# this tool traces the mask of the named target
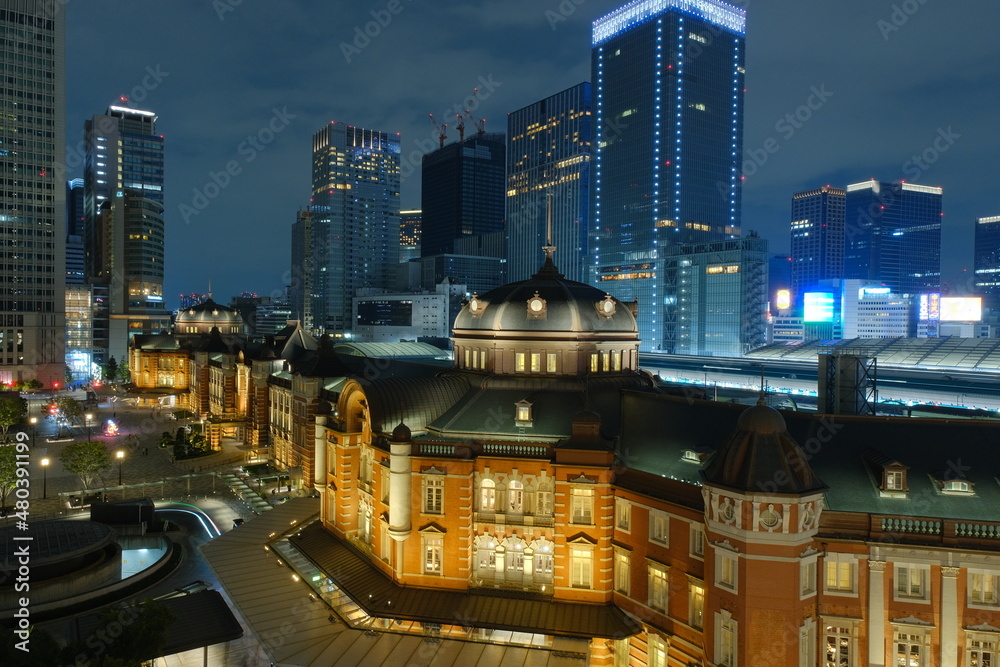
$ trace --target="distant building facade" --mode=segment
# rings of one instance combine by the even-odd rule
[[[896,293],[913,295],[921,292],[940,291],[941,253],[942,188],[908,183],[889,183],[872,180],[846,186],[845,206],[844,269],[843,277],[883,283]]]
[[[995,314],[1000,313],[1000,216],[977,217],[975,229],[974,252],[975,287],[977,295],[982,296],[983,300],[983,307]]]
[[[719,0],[635,0],[594,22],[592,44],[592,77],[595,101],[595,149],[592,170],[592,201],[589,244],[593,283],[620,299],[639,302],[639,329],[644,351],[672,351],[678,342],[670,337],[678,295],[667,284],[664,250],[672,245],[715,242],[740,237],[745,61],[745,10]]]
[[[827,279],[841,279],[844,274],[844,231],[846,190],[824,185],[823,187],[793,193],[791,205],[791,287],[793,299],[801,302],[802,293],[815,285],[817,281]]]
[[[405,262],[420,257],[422,221],[422,210],[405,210],[400,212],[400,262]]]
[[[66,20],[64,11],[51,11],[51,3],[41,0],[1,0],[0,5],[0,25],[4,38],[1,57],[6,64],[4,86],[0,91],[4,120],[0,127],[0,166],[6,177],[0,196],[0,244],[3,248],[0,276],[5,284],[0,304],[0,381],[6,384],[36,379],[48,387],[65,380],[65,267],[66,217],[65,198]]]
[[[551,197],[552,229],[551,243],[560,251],[562,272],[570,279],[583,282],[588,279],[590,180],[593,124],[590,82],[584,82],[509,114],[507,120],[507,197],[506,201],[508,280],[525,280],[534,273],[541,258],[541,248],[547,244],[546,219]]]
[[[316,259],[315,270],[323,274],[323,284],[310,286],[313,303],[311,329],[315,331],[343,332],[351,330],[352,298],[360,288],[395,289],[400,250],[400,141],[399,134],[361,128],[332,121],[313,135],[313,154],[311,223],[315,232],[326,235],[325,257]],[[299,295],[294,298],[295,305],[306,302],[304,286],[299,286]],[[300,249],[300,256],[292,258],[302,260],[306,251]]]

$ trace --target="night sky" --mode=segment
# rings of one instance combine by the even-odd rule
[[[126,95],[135,107],[155,111],[166,143],[167,306],[175,309],[179,292],[205,292],[210,279],[215,300],[225,302],[242,291],[279,296],[290,259],[290,229],[297,209],[308,205],[312,133],[330,120],[402,134],[403,158],[402,208],[420,207],[419,164],[410,157],[434,139],[427,115],[452,116],[477,87],[481,97],[474,112],[490,130],[506,130],[506,114],[590,78],[590,22],[624,4],[624,0],[378,0],[374,1],[152,0],[68,1],[67,130],[71,166],[82,137],[83,121]],[[873,0],[811,1],[757,0],[741,4],[748,10],[743,227],[770,239],[773,252],[787,252],[790,193],[826,184],[840,186],[871,178],[944,186],[944,276],[956,294],[969,294],[971,282],[961,272],[971,268],[974,217],[1000,214],[996,161],[1000,68],[1000,4],[994,0]],[[208,187],[211,199],[194,196],[235,161],[234,175],[223,188]],[[366,44],[355,32],[379,17],[385,25]],[[914,155],[934,158],[931,163],[913,163]]]

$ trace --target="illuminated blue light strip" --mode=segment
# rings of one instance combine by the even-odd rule
[[[745,34],[746,13],[743,9],[719,0],[634,0],[594,22],[592,42],[595,46],[613,37],[653,18],[671,9],[676,9],[693,15],[713,24],[741,35]]]

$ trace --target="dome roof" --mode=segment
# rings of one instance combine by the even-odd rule
[[[739,417],[736,429],[717,451],[702,472],[704,481],[714,485],[751,493],[777,493],[802,495],[824,491],[828,488],[814,473],[805,454],[787,431],[784,419],[778,411],[766,405],[762,398],[756,405],[745,410]]]
[[[192,331],[192,327],[196,328],[198,333],[207,333],[217,326],[222,333],[232,333],[240,330],[243,326],[243,318],[237,311],[208,299],[204,302],[181,311],[177,313],[177,318],[174,323],[174,330],[181,333],[188,333]]]
[[[457,336],[460,331],[521,332],[611,333],[637,334],[637,324],[630,308],[605,292],[587,284],[565,279],[556,269],[549,259],[538,273],[529,279],[504,285],[481,295],[475,295],[464,306],[456,318],[454,327]]]

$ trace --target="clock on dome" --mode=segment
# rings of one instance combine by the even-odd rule
[[[537,291],[527,302],[529,319],[541,319],[545,316],[546,308],[546,301],[540,297]]]

